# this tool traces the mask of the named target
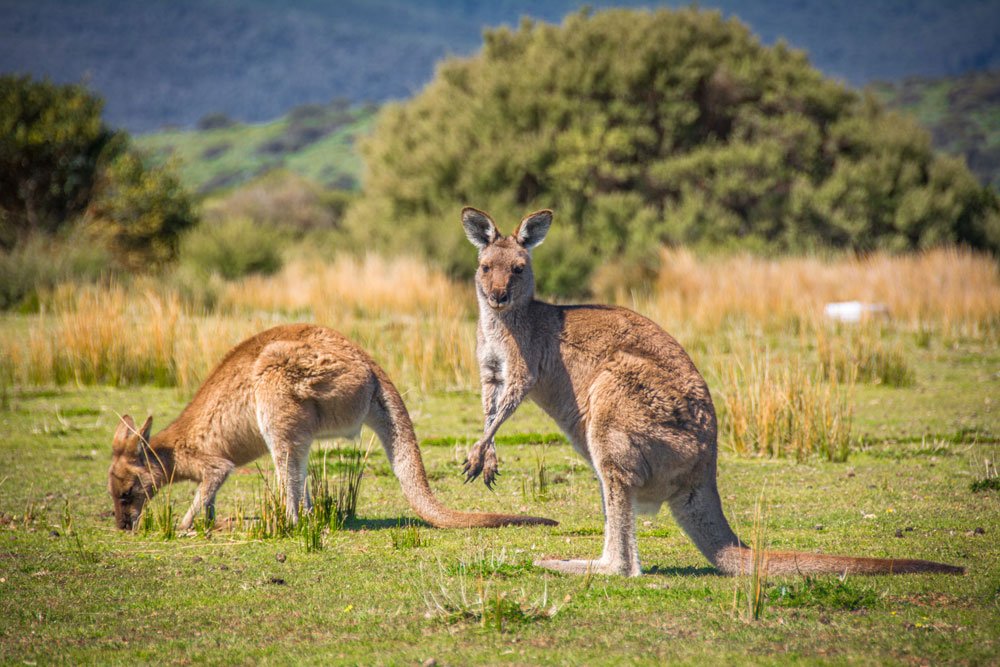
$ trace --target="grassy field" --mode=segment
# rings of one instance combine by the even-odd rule
[[[639,519],[643,576],[635,579],[567,577],[531,567],[533,558],[598,556],[602,544],[599,495],[591,471],[554,433],[554,423],[528,404],[500,431],[501,471],[496,493],[460,481],[466,443],[479,431],[480,407],[471,355],[471,311],[461,287],[421,273],[435,297],[407,299],[373,279],[339,293],[321,290],[364,271],[360,265],[332,265],[302,289],[292,269],[265,282],[232,284],[221,291],[216,312],[198,313],[142,282],[99,293],[53,296],[42,315],[0,317],[0,630],[0,663],[248,662],[385,664],[611,664],[816,662],[995,664],[1000,620],[1000,511],[995,466],[1000,438],[1000,349],[997,344],[995,265],[948,254],[866,262],[720,260],[718,264],[675,255],[652,293],[634,304],[675,331],[707,378],[725,422],[782,384],[753,382],[752,357],[776,371],[801,362],[805,379],[827,386],[824,373],[845,365],[852,377],[834,385],[851,418],[850,453],[843,463],[809,451],[778,458],[736,452],[731,434],[721,442],[720,488],[729,517],[745,540],[751,538],[755,501],[763,495],[767,545],[774,548],[884,557],[918,557],[965,565],[967,576],[773,578],[767,582],[761,619],[748,610],[749,578],[720,578],[666,513]],[[115,531],[105,484],[117,414],[155,415],[154,431],[176,416],[214,358],[247,332],[278,321],[315,318],[352,333],[397,380],[411,411],[433,488],[448,505],[465,510],[514,511],[556,518],[558,528],[436,531],[415,521],[379,448],[366,463],[357,518],[324,536],[321,550],[308,551],[301,537],[255,541],[239,526],[252,518],[264,479],[255,467],[238,470],[220,492],[216,531],[172,539]],[[893,320],[856,329],[826,325],[811,315],[805,301],[833,297],[849,273],[851,290],[892,303]],[[178,484],[168,498],[182,513],[194,489]],[[415,275],[421,267],[392,264],[383,274]],[[802,273],[798,291],[786,287],[797,265]],[[805,394],[794,383],[779,389],[794,398]],[[345,448],[349,442],[320,442],[317,449]]]

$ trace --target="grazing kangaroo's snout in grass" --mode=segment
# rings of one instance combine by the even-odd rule
[[[300,324],[275,327],[252,337],[232,349],[209,376],[180,416],[163,430],[151,437],[152,416],[139,430],[130,416],[123,416],[114,437],[108,489],[113,499],[118,528],[132,529],[145,503],[162,486],[181,479],[199,482],[193,502],[179,526],[187,531],[203,508],[212,516],[216,493],[234,467],[246,464],[269,452],[284,492],[287,513],[295,521],[301,503],[309,501],[305,489],[309,448],[315,436],[352,436],[367,424],[379,438],[408,502],[419,517],[436,527],[490,527],[537,524],[556,525],[554,521],[539,517],[459,512],[441,505],[430,489],[412,424],[402,398],[384,371],[362,349],[332,329]]]
[[[535,300],[530,251],[544,240],[552,221],[552,211],[542,210],[526,216],[511,236],[503,236],[487,213],[468,207],[461,212],[465,233],[480,253],[475,279],[479,305],[477,338],[485,422],[483,438],[471,448],[464,468],[468,481],[480,475],[492,487],[497,471],[494,437],[500,426],[528,396],[558,423],[576,451],[590,463],[599,481],[605,517],[603,554],[596,560],[542,560],[536,564],[566,573],[641,574],[635,529],[635,512],[656,513],[664,501],[701,552],[723,573],[733,575],[752,570],[753,552],[738,539],[724,516],[716,484],[717,424],[713,403],[705,381],[678,342],[653,322],[625,308],[596,305],[557,306]],[[926,572],[963,573],[961,567],[920,560],[859,558],[792,552],[768,552],[766,570],[775,574],[853,573],[866,574]]]

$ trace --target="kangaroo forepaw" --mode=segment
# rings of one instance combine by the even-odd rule
[[[466,476],[466,484],[482,475],[484,482],[488,488],[492,489],[499,474],[497,456],[492,443],[482,442],[477,443],[470,449],[463,467],[463,472]]]

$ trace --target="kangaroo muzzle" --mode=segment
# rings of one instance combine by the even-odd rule
[[[502,291],[492,291],[487,297],[487,301],[490,306],[495,309],[500,309],[504,308],[510,304],[510,296],[509,291],[504,290]]]

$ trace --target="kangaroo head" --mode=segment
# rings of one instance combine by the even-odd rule
[[[479,250],[479,261],[475,281],[479,298],[495,311],[501,312],[517,305],[528,303],[534,296],[535,283],[532,270],[530,251],[543,242],[552,222],[552,211],[546,209],[531,213],[522,220],[512,235],[505,238],[487,213],[467,206],[462,212],[462,221],[467,237]]]
[[[149,447],[149,440],[153,417],[148,417],[141,429],[137,428],[133,418],[124,414],[115,432],[112,447],[112,461],[109,471],[108,490],[113,500],[116,524],[119,529],[130,530],[137,520],[146,501],[152,498],[162,480],[162,463],[156,460]]]

